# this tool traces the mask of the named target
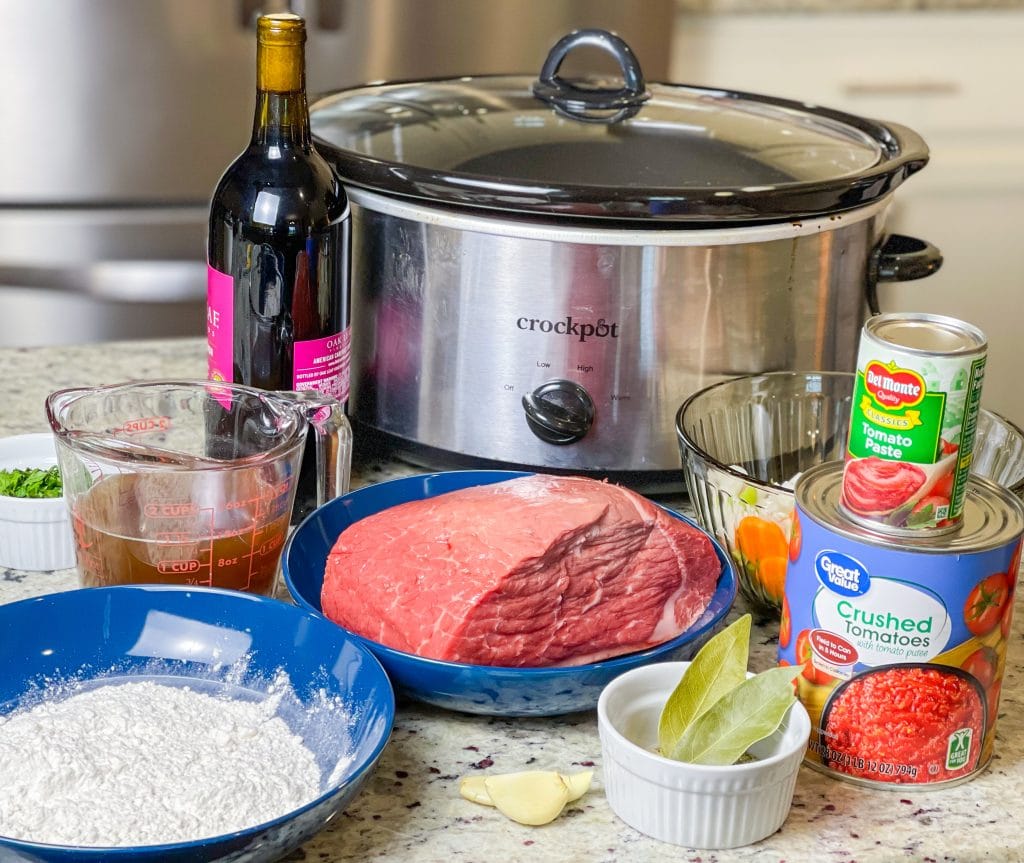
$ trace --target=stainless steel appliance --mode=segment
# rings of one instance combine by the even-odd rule
[[[377,79],[533,69],[552,40],[570,27],[596,25],[618,28],[636,42],[645,59],[667,72],[674,5],[671,0],[276,0],[0,0],[0,10],[8,36],[0,60],[6,117],[0,135],[0,307],[4,315],[0,345],[54,344],[112,338],[202,334],[205,296],[205,237],[208,200],[218,176],[248,141],[254,95],[254,18],[261,12],[289,7],[306,16],[310,35],[307,53],[310,93]]]
[[[348,183],[353,209],[353,377],[349,412],[358,424],[388,435],[408,457],[432,463],[487,462],[616,475],[641,486],[681,483],[672,419],[681,402],[696,389],[727,376],[778,369],[850,370],[855,358],[859,329],[879,280],[917,278],[936,269],[942,258],[926,242],[884,236],[883,218],[895,188],[927,163],[927,146],[911,130],[784,100],[708,89],[646,83],[629,45],[605,32],[573,33],[554,48],[538,77],[498,76],[354,88],[326,98],[312,107],[313,133]],[[559,74],[564,58],[582,45],[602,47],[621,64],[620,80],[577,81]]]

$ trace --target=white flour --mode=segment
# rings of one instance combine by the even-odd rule
[[[146,845],[188,841],[236,831],[280,816],[316,798],[320,792],[320,772],[313,755],[282,719],[273,716],[280,698],[271,697],[260,702],[216,697],[187,688],[144,681],[101,686],[0,718],[0,835],[45,843],[91,846]]]

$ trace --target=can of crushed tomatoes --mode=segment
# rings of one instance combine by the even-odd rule
[[[806,756],[807,764],[837,777],[877,787],[897,787],[909,783],[936,788],[966,780],[984,768],[991,756],[1024,526],[1024,507],[1011,493],[989,481],[972,477],[965,492],[963,530],[950,534],[895,539],[846,520],[838,510],[843,464],[835,462],[815,466],[802,475],[796,487],[797,544],[787,573],[778,663],[805,666],[797,679],[799,697],[812,718],[812,731]]]
[[[888,533],[904,535],[953,531],[961,521],[971,461],[986,358],[986,338],[978,328],[953,318],[927,314],[890,313],[872,316],[863,327],[859,349],[840,507],[851,520]]]

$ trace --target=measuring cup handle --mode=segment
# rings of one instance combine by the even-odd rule
[[[316,391],[294,391],[285,394],[307,418],[315,436],[317,471],[317,507],[348,492],[351,472],[352,434],[350,425],[337,401]]]

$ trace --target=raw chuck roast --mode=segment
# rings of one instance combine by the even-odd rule
[[[708,537],[627,489],[595,480],[533,475],[399,505],[352,524],[338,539],[327,561],[321,604],[327,617],[353,632],[396,649],[426,657],[476,664],[504,666],[576,665],[643,649],[677,636],[703,613],[715,589],[721,566]]]

